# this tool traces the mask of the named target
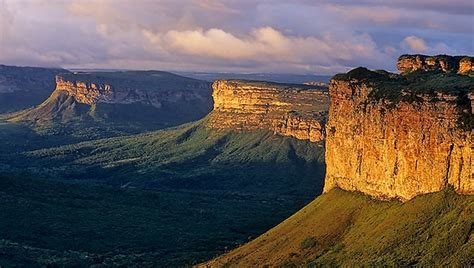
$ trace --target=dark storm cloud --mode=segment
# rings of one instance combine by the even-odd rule
[[[293,1],[273,0],[252,1],[248,0],[157,0],[0,0],[0,63],[34,65],[56,65],[70,67],[189,70],[257,72],[257,71],[331,73],[362,65],[377,68],[393,69],[395,58],[402,53],[428,53],[473,54],[473,4],[469,1],[412,0],[379,1],[371,0],[347,1],[297,0]]]

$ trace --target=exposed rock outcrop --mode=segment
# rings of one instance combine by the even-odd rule
[[[474,73],[474,58],[472,57],[465,57],[461,59],[459,63],[459,68],[458,72],[461,74],[472,73]]]
[[[454,56],[440,55],[436,56],[416,55],[403,55],[398,58],[397,66],[398,70],[402,73],[406,73],[416,71],[418,70],[429,71],[437,70],[445,72],[457,72],[463,74],[473,71],[473,58],[468,56]]]
[[[214,82],[213,87],[214,110],[209,116],[208,127],[218,129],[255,130],[270,130],[278,134],[316,142],[324,139],[324,125],[326,120],[328,103],[328,93],[324,87],[272,83],[236,80],[220,81]]]
[[[209,95],[210,91],[209,83],[202,81],[187,78],[174,76],[173,74],[160,72],[123,72],[121,78],[120,73],[116,74],[112,73],[109,74],[105,73],[98,75],[94,74],[82,73],[61,75],[56,77],[56,91],[63,91],[72,96],[80,103],[91,105],[97,103],[113,103],[117,104],[146,103],[158,108],[162,107],[164,102],[197,101],[201,101],[211,103]],[[162,80],[170,80],[160,84],[160,75],[165,79]],[[176,80],[174,84],[172,80]]]
[[[358,68],[346,74],[334,76],[329,88],[330,96],[329,120],[327,125],[326,152],[327,171],[325,185],[326,192],[335,187],[351,191],[359,191],[381,199],[410,199],[419,194],[439,191],[451,184],[460,194],[474,194],[473,166],[472,159],[473,142],[472,137],[474,78],[453,74],[435,74],[431,77],[422,76],[419,80],[408,80],[401,76]],[[418,56],[401,58],[398,65],[402,71],[425,68],[426,59],[420,62]],[[447,70],[454,68],[451,62],[439,63],[440,68]],[[433,88],[434,81],[439,82],[439,87]]]
[[[7,121],[18,123],[24,123],[44,133],[61,133],[78,136],[80,138],[97,138],[128,134],[133,134],[182,124],[200,119],[207,115],[212,110],[211,83],[203,81],[180,76],[170,73],[158,71],[125,71],[123,72],[97,72],[60,74],[56,78],[56,87],[52,94],[41,104],[33,108],[24,110],[8,115]]]

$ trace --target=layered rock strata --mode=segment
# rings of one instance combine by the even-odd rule
[[[412,72],[418,70],[428,71],[432,71],[436,70],[446,72],[456,72],[462,74],[470,73],[474,71],[474,65],[473,67],[474,58],[467,56],[454,56],[440,55],[436,56],[416,55],[401,55],[397,63],[398,70],[402,73]]]
[[[125,74],[123,78],[113,78],[106,74],[102,77],[91,77],[87,74],[69,74],[56,77],[56,91],[65,92],[67,95],[72,96],[80,103],[91,105],[97,103],[112,103],[119,104],[142,103],[149,104],[158,108],[162,107],[164,101],[169,102],[194,101],[211,102],[209,95],[210,88],[207,82],[181,77],[183,79],[172,85],[161,83],[160,77],[154,78],[152,74],[143,73],[137,72],[137,79],[142,79],[135,84],[133,80],[134,76]],[[172,74],[164,74],[171,77],[166,77],[162,80],[168,80],[172,78]],[[128,80],[127,76],[131,76],[132,80]],[[148,80],[143,81],[144,78]]]
[[[457,85],[450,84],[451,89],[428,88],[430,90],[414,90],[429,87],[430,79],[425,77],[411,83],[396,75],[378,73],[359,68],[344,75],[335,76],[330,83],[330,95],[329,120],[327,124],[326,151],[327,174],[324,188],[326,192],[335,187],[351,191],[359,191],[381,199],[393,199],[408,200],[420,194],[438,191],[450,185],[460,194],[474,194],[473,164],[472,159],[473,151],[472,127],[474,107],[474,78],[454,74],[448,79],[460,79]],[[423,68],[418,65],[408,66],[406,57],[402,57],[397,66],[403,71]],[[448,69],[453,65],[440,63],[441,68]],[[395,83],[403,85],[391,89]],[[449,86],[441,80],[439,84]]]
[[[237,80],[220,80],[213,83],[214,110],[208,117],[208,127],[216,129],[255,130],[270,130],[277,134],[315,142],[324,140],[324,126],[326,119],[329,100],[326,88],[316,86],[283,84],[263,82],[257,82]]]

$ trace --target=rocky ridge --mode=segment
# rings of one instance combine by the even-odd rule
[[[467,76],[442,73],[459,70],[459,64],[448,61],[436,60],[438,65],[431,64],[429,58],[407,55],[400,57],[397,67],[406,76],[370,71],[364,68],[358,68],[344,75],[337,75],[332,79],[329,90],[330,95],[329,120],[327,124],[326,153],[327,171],[325,185],[326,192],[336,187],[351,191],[359,191],[381,199],[393,199],[408,200],[420,194],[439,191],[451,185],[460,194],[474,194],[472,155],[473,144],[472,135],[474,88],[474,79]],[[419,69],[435,71],[434,73],[416,73]],[[465,61],[466,57],[448,57]],[[432,70],[431,66],[440,66]]]
[[[323,141],[325,132],[324,127],[327,115],[328,99],[328,94],[325,87],[313,86],[237,80],[217,80],[213,85],[214,110],[208,117],[207,126],[216,129],[234,129],[238,131],[249,130],[269,130],[281,135],[314,142]]]
[[[211,83],[159,71],[124,71],[122,72],[85,72],[61,74],[57,76],[55,89],[47,99],[35,107],[8,114],[5,118],[8,122],[25,124],[42,133],[53,134],[62,134],[76,136],[81,139],[90,139],[137,133],[165,128],[201,119],[212,110]]]
[[[397,63],[398,70],[402,73],[412,72],[417,70],[430,71],[437,70],[445,72],[453,72],[461,74],[466,74],[474,72],[474,58],[467,56],[457,56],[439,55],[435,56],[417,55],[401,55]]]
[[[149,104],[157,108],[161,108],[164,102],[195,101],[210,102],[208,95],[210,92],[209,84],[203,81],[176,76],[172,74],[163,72],[151,72],[130,72],[108,73],[79,73],[60,75],[56,77],[56,91],[62,91],[73,97],[80,103],[91,105],[97,103],[114,103],[119,104],[142,103]],[[154,78],[158,80],[162,77],[170,81],[166,84],[157,83]]]

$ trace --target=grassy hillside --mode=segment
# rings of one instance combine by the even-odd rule
[[[451,189],[436,193],[420,196],[406,203],[377,201],[357,193],[352,193],[335,189],[321,196],[284,222],[253,241],[210,262],[211,267],[268,267],[281,266],[288,267],[301,266],[305,267],[338,266],[358,267],[363,266],[389,266],[400,267],[417,265],[422,266],[435,266],[466,267],[473,264],[474,256],[474,239],[473,235],[474,213],[474,196],[459,196]]]
[[[21,178],[4,175],[0,175],[0,267],[7,267],[63,267],[83,267],[92,265],[166,267],[200,262],[222,253],[228,248],[232,248],[259,235],[293,213],[300,205],[301,200],[294,198],[289,199],[247,195],[145,190],[113,187],[95,184],[69,183],[48,180]]]
[[[88,105],[78,102],[72,97],[60,92],[54,92],[50,97],[38,106],[15,113],[2,116],[4,121],[13,124],[27,126],[39,135],[48,136],[60,135],[67,139],[88,140],[141,133],[178,125],[184,123],[200,119],[208,113],[211,108],[210,104],[203,104],[198,102],[188,101],[180,104],[163,102],[163,106],[160,108],[140,103],[121,104],[103,103]],[[183,105],[187,108],[176,113],[175,111],[179,105]]]
[[[324,148],[319,144],[279,136],[267,131],[248,132],[220,131],[207,128],[204,120],[171,129],[127,137],[105,139],[28,152],[22,152],[0,156],[0,160],[4,165],[3,170],[9,172],[27,172],[53,178],[57,178],[106,181],[110,185],[128,185],[128,187],[138,187],[195,190],[217,190],[256,193],[302,195],[310,198],[321,192],[324,173]]]

